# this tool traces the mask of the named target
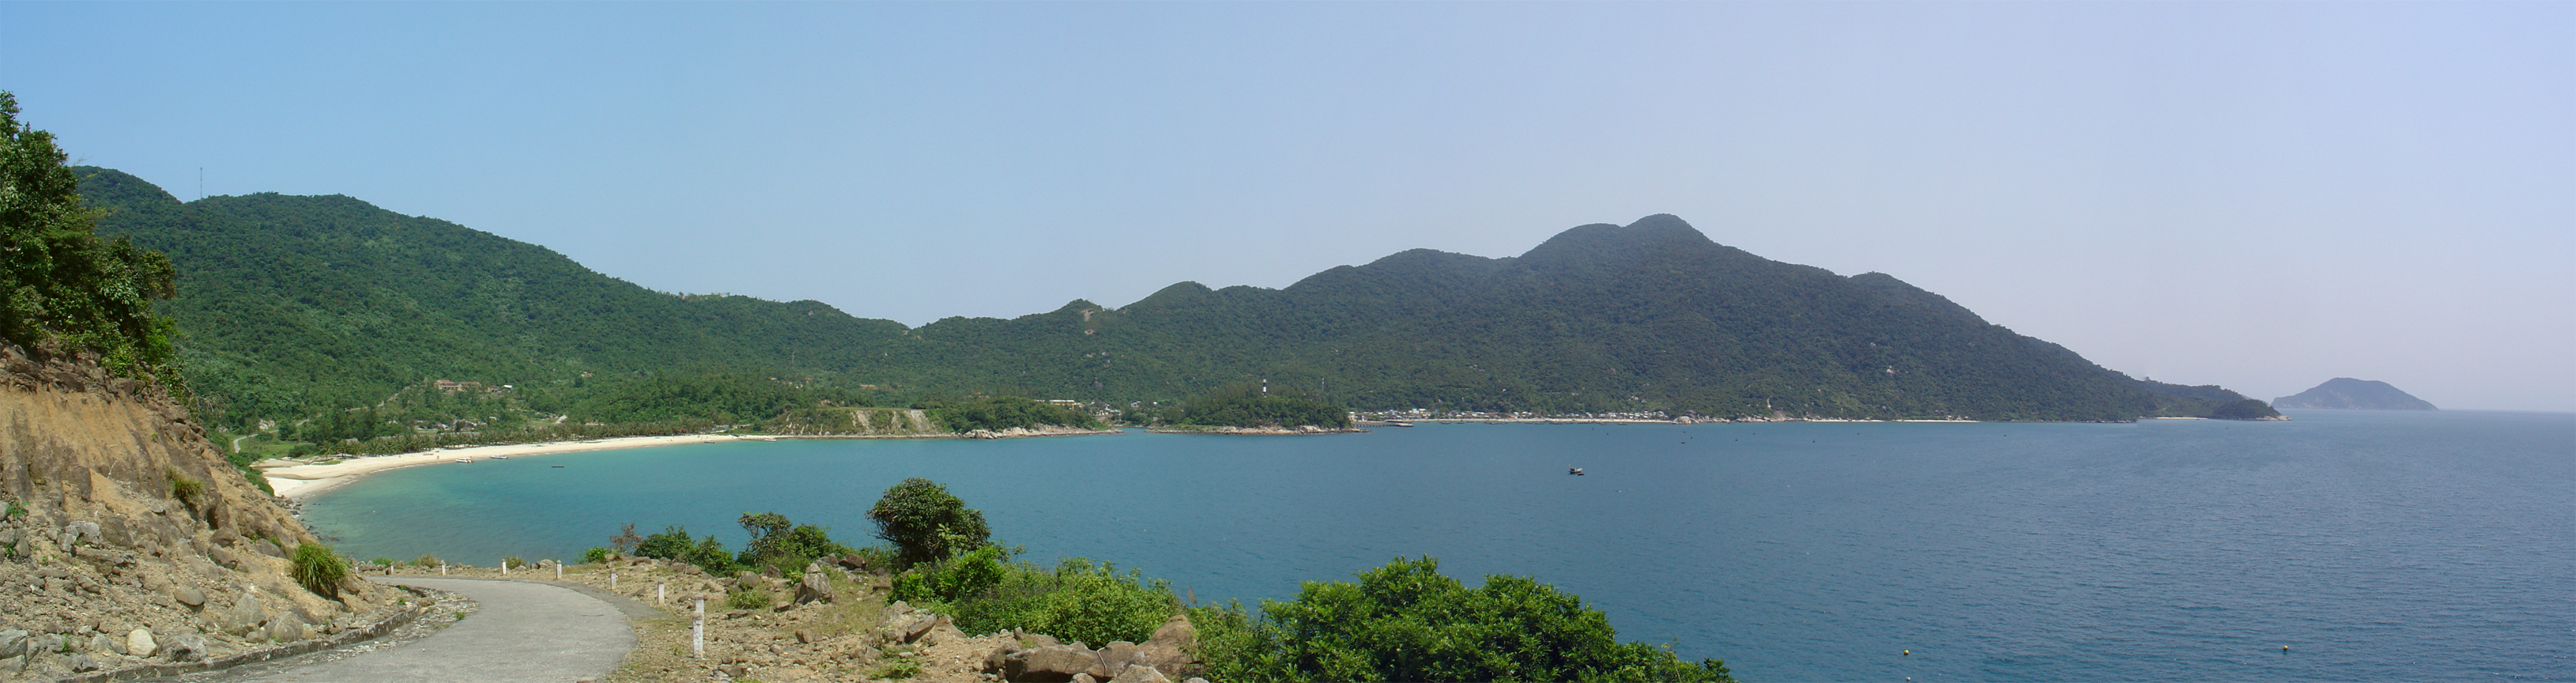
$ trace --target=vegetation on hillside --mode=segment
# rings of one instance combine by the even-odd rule
[[[1293,391],[1268,392],[1261,386],[1251,383],[1235,383],[1216,388],[1166,410],[1165,421],[1177,425],[1225,426],[1249,428],[1313,426],[1338,429],[1348,428],[1351,424],[1349,409]]]
[[[55,145],[53,134],[21,124],[16,96],[0,90],[0,338],[43,355],[94,353],[102,366],[122,376],[160,382],[184,394],[172,319],[154,313],[153,300],[175,297],[175,270],[169,258],[122,237],[102,240],[95,229],[104,212],[85,203],[79,193],[79,177],[66,163],[69,156]]]
[[[433,219],[400,216],[346,197],[235,196],[184,203],[122,172],[89,168],[80,191],[112,212],[99,228],[168,253],[188,294],[163,307],[190,334],[181,345],[210,420],[240,430],[267,419],[284,425],[377,404],[396,392],[440,379],[514,385],[531,416],[589,411],[587,421],[693,418],[740,425],[775,418],[789,401],[755,401],[707,410],[681,409],[667,373],[686,367],[749,368],[805,392],[844,391],[884,404],[925,403],[938,396],[1010,396],[1124,406],[1152,418],[1210,388],[1267,378],[1317,401],[1360,409],[1563,413],[1648,412],[1709,417],[1956,418],[1999,420],[2125,420],[2147,415],[2204,414],[2224,401],[2166,395],[2060,347],[1987,322],[1944,298],[1879,273],[1848,276],[1764,259],[1714,242],[1673,216],[1574,228],[1518,257],[1496,259],[1418,250],[1318,273],[1284,289],[1178,284],[1120,309],[1077,300],[1057,310],[1010,319],[951,318],[918,328],[854,317],[819,303],[657,293],[590,271],[552,251]],[[942,419],[948,429],[1014,424],[1008,406],[960,405]]]
[[[914,404],[915,408],[925,410],[932,420],[951,432],[962,433],[980,430],[997,432],[1017,428],[1030,429],[1052,427],[1069,427],[1089,429],[1106,428],[1096,417],[1075,408],[1044,403],[1017,397],[992,397],[961,400],[935,400]]]

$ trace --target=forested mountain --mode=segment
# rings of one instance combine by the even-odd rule
[[[1710,416],[1939,417],[2040,420],[2119,420],[2154,414],[2206,414],[2238,396],[2222,389],[2149,384],[2100,368],[2067,349],[1990,324],[1950,301],[1880,273],[1844,277],[1812,267],[1774,262],[1714,242],[1672,215],[1572,228],[1519,257],[1492,259],[1419,249],[1324,271],[1281,290],[1180,283],[1120,309],[1077,300],[1055,311],[1011,319],[949,318],[918,328],[851,316],[822,303],[663,294],[593,272],[549,250],[433,219],[401,216],[343,196],[234,195],[184,203],[129,174],[83,168],[82,194],[109,213],[99,229],[167,253],[178,270],[179,297],[163,306],[184,331],[181,347],[200,392],[231,423],[357,407],[436,379],[515,385],[530,406],[561,412],[602,387],[664,372],[723,370],[895,399],[981,394],[1167,404],[1222,384],[1266,378],[1354,408],[1569,412],[1654,411]]]
[[[2416,410],[2438,410],[2434,405],[2382,381],[2336,378],[2295,395],[2275,399],[2274,403],[2277,407],[2323,409]]]

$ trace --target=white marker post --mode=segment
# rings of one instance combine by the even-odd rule
[[[704,598],[698,598],[695,602],[695,614],[692,627],[693,637],[693,656],[703,660],[704,640]]]
[[[446,576],[448,573],[448,565],[442,561],[440,568],[441,576]]]
[[[618,585],[618,573],[613,571],[612,571],[610,576],[611,582],[611,587],[612,591],[616,589]]]
[[[506,576],[509,569],[509,564],[505,558],[499,565],[499,571],[501,575]]]
[[[667,583],[657,583],[656,591],[657,605],[667,605],[666,591]]]
[[[554,578],[559,581],[562,579],[563,566],[559,561],[554,565],[556,577]]]

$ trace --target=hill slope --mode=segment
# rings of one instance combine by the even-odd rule
[[[400,216],[345,197],[237,196],[182,203],[137,178],[106,169],[84,169],[83,195],[113,212],[100,226],[167,253],[178,267],[181,296],[164,308],[188,334],[182,346],[200,386],[233,423],[360,406],[435,378],[518,385],[533,405],[558,409],[603,383],[684,367],[751,368],[790,380],[846,387],[873,385],[899,396],[982,393],[1110,402],[1173,402],[1218,384],[1268,378],[1356,408],[1566,412],[1663,411],[1711,416],[1930,417],[2042,420],[2123,420],[2151,414],[2206,414],[2228,398],[2133,380],[2058,346],[1988,323],[1959,305],[1881,273],[1852,276],[1768,260],[1714,242],[1675,216],[1575,227],[1518,257],[1493,259],[1419,249],[1318,273],[1284,289],[1177,284],[1120,309],[1077,300],[1057,310],[1010,319],[950,318],[917,328],[851,316],[819,303],[662,294],[592,272],[552,251],[432,219]]]
[[[2344,378],[2335,378],[2295,395],[2275,399],[2274,406],[2283,408],[2354,409],[2387,410],[2438,410],[2434,405],[2404,392],[2385,382]]]

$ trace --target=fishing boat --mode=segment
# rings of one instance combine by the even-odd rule
[[[455,462],[462,463],[471,463],[473,460],[469,457],[460,457],[455,459]]]
[[[1398,427],[1415,427],[1412,423],[1404,421],[1390,420],[1385,423],[1389,426]]]
[[[1568,474],[1578,476],[1583,476],[1586,474],[1582,467],[1570,467]]]

